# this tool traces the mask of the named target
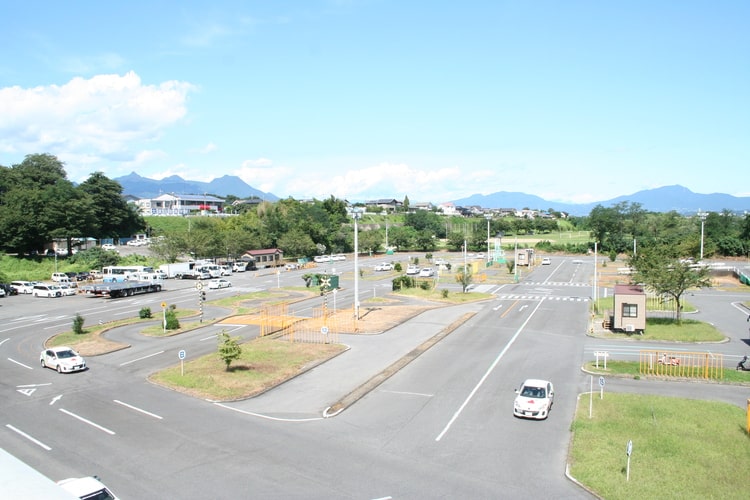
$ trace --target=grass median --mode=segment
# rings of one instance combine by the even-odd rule
[[[579,404],[572,427],[573,435],[570,453],[570,474],[602,498],[609,500],[639,498],[746,498],[750,485],[747,474],[750,467],[750,439],[746,431],[747,417],[744,409],[724,403],[644,395],[608,393],[600,400],[598,394],[594,395],[591,419],[589,415],[588,397]],[[633,443],[630,459],[629,481],[626,450],[628,441]]]

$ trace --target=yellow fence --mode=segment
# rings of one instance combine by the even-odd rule
[[[276,305],[263,306],[260,313],[260,337],[273,333],[287,336],[290,341],[306,343],[337,343],[339,333],[357,333],[357,322],[354,316],[353,308],[333,310],[326,307],[313,308],[311,317],[292,316],[288,314],[288,304],[284,303]]]
[[[651,375],[677,377],[711,379],[723,379],[723,355],[714,353],[654,350],[642,350],[639,354],[639,373],[646,375]]]

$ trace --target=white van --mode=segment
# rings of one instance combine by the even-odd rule
[[[52,284],[38,283],[33,286],[32,296],[37,297],[46,297],[50,298],[62,296],[62,289],[56,284]]]
[[[68,275],[64,273],[58,272],[52,274],[51,278],[53,282],[71,281]]]

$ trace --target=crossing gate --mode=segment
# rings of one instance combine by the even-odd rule
[[[723,379],[723,372],[724,368],[723,355],[718,353],[651,350],[640,350],[639,355],[639,374],[648,375],[689,378],[714,379]]]

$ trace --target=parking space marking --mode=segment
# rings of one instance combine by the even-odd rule
[[[124,406],[133,410],[152,417],[161,420],[164,418],[158,415],[142,409],[123,402],[118,400],[113,400],[115,403]]]
[[[158,352],[147,355],[136,359],[121,363],[119,366],[123,366],[152,357],[161,354],[165,352],[164,350]]]
[[[17,361],[12,359],[13,358],[6,358],[11,362],[23,367],[31,370],[33,368],[29,366]]]

